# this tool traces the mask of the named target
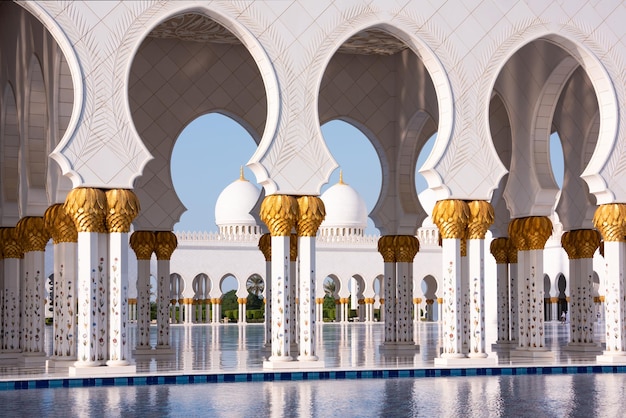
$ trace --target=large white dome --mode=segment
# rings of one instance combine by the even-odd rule
[[[239,179],[230,184],[222,191],[217,199],[215,207],[215,221],[218,226],[233,225],[252,226],[258,223],[250,213],[259,199],[260,191],[256,186],[244,178],[243,172]]]
[[[367,227],[368,213],[365,203],[361,196],[350,185],[343,183],[343,178],[341,175],[339,182],[328,189],[320,196],[324,203],[326,211],[326,216],[321,225],[322,228],[355,228],[364,229]]]

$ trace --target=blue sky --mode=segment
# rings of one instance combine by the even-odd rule
[[[228,185],[239,178],[240,168],[244,166],[244,174],[247,179],[256,184],[256,179],[252,173],[245,165],[256,148],[256,144],[244,128],[228,117],[214,113],[200,117],[189,124],[180,135],[174,147],[171,165],[173,183],[179,197],[187,209],[173,229],[180,231],[217,231],[214,215],[214,206],[220,192]],[[322,193],[329,187],[338,182],[340,170],[343,170],[344,181],[360,193],[370,211],[376,203],[381,185],[381,169],[374,148],[363,134],[357,129],[343,121],[333,121],[322,126],[322,133],[331,152],[339,165],[332,175],[329,182],[322,189]],[[557,138],[553,136],[550,150],[557,183],[562,184],[563,171],[562,152]],[[433,145],[431,140],[422,152],[417,164],[418,169],[423,163]],[[418,172],[416,178],[416,187],[419,192],[426,188],[426,182]],[[370,219],[366,234],[375,234],[379,233]]]

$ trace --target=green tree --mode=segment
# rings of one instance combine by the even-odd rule
[[[234,310],[238,310],[238,302],[236,294],[236,290],[232,289],[234,290],[229,291],[223,295],[222,300],[222,312],[224,313],[225,311]]]

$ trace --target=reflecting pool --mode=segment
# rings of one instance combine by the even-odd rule
[[[626,381],[625,374],[579,374],[570,375],[475,376],[465,377],[367,379],[333,381],[261,382],[80,388],[64,389],[42,389],[0,392],[3,416],[94,417],[100,416],[115,417],[149,416],[160,417],[436,417],[624,417],[623,403]]]

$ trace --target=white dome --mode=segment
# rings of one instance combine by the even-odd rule
[[[321,227],[336,227],[359,228],[365,229],[367,227],[368,213],[365,203],[361,196],[350,186],[344,182],[341,175],[339,182],[328,189],[320,196],[324,203],[326,211],[326,216],[324,221],[322,222]]]
[[[257,221],[250,213],[259,199],[260,191],[257,187],[243,177],[243,172],[241,177],[229,185],[222,191],[217,199],[215,207],[215,221],[218,226],[227,225],[256,225]]]

